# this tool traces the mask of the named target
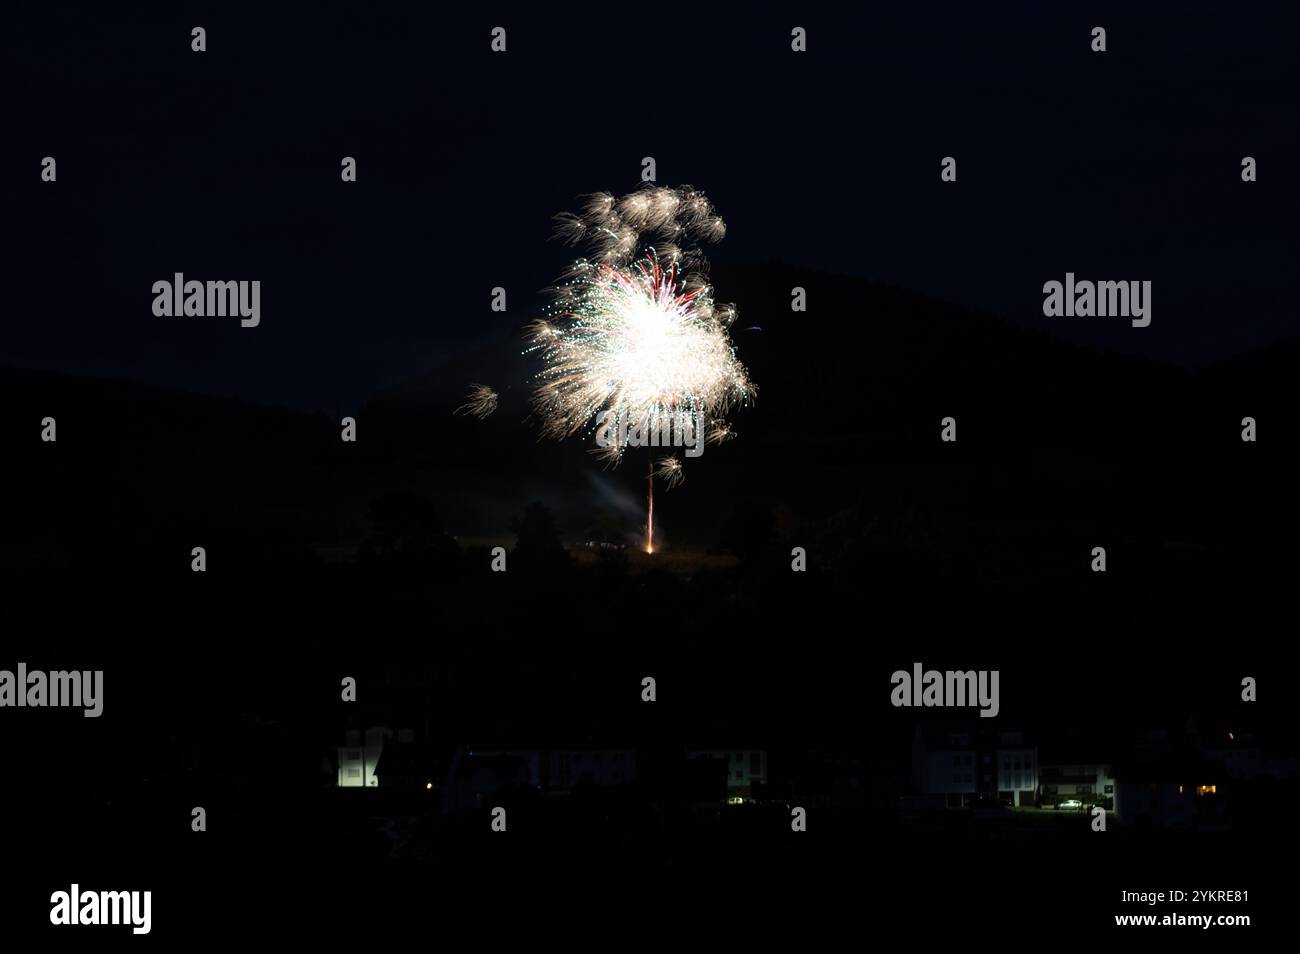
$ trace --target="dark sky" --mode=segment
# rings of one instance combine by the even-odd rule
[[[1197,366],[1295,334],[1297,191],[1287,186],[1296,166],[1297,15],[1293,4],[1162,4],[1159,12],[1134,12],[1125,5],[1015,5],[991,14],[967,4],[906,6],[905,14],[833,4],[729,13],[637,5],[448,11],[435,4],[326,3],[305,8],[180,4],[161,15],[66,9],[9,14],[3,50],[16,72],[5,123],[4,178],[12,266],[0,364],[64,369],[305,407],[348,409],[371,393],[510,335],[534,315],[571,253],[549,238],[554,213],[575,208],[578,194],[637,188],[642,156],[655,156],[661,184],[690,183],[708,192],[730,228],[711,256],[720,261],[779,260],[876,279],[1041,327],[1042,282],[1065,276],[1153,281],[1153,325],[1140,331],[1122,321],[1057,319],[1057,329],[1082,341]],[[233,321],[159,320],[150,311],[152,283],[181,270],[190,278],[262,280],[262,326],[246,331]],[[813,287],[806,327],[832,344],[840,323],[896,320],[890,315],[819,313]],[[510,296],[506,315],[489,311],[489,289],[501,284]],[[1107,27],[1109,53],[1092,54],[1088,37],[1094,25]],[[959,183],[939,183],[939,159],[957,156]],[[809,53],[789,52],[790,28],[809,29]],[[341,156],[358,158],[359,182],[339,182]],[[1258,159],[1260,182],[1240,182],[1241,156]],[[510,52],[491,54],[489,31],[506,26]],[[58,158],[58,183],[39,182],[42,156]],[[207,28],[208,52],[190,52],[189,29]]]

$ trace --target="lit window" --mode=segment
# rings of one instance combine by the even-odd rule
[[[1197,788],[1198,795],[1215,794],[1217,793],[1217,786],[1213,784],[1209,785],[1202,785]]]

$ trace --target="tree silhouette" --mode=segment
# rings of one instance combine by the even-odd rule
[[[455,541],[444,532],[431,499],[412,493],[391,493],[372,499],[367,515],[373,529],[358,554],[363,561],[372,560],[396,565],[427,568],[434,567],[449,567],[457,563],[459,548]]]
[[[526,572],[543,573],[552,573],[561,571],[568,567],[571,559],[562,544],[554,516],[550,510],[540,501],[534,501],[526,507],[522,519],[517,518],[511,522],[517,538],[512,555],[512,567],[518,567]]]

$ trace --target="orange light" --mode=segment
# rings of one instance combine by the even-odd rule
[[[1229,731],[1228,734],[1229,739],[1235,741],[1235,737],[1231,731]]]

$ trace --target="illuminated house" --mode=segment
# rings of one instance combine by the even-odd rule
[[[912,759],[912,787],[917,794],[944,795],[947,807],[964,807],[979,799],[997,799],[1011,805],[1028,804],[1037,788],[1038,755],[1036,747],[1028,742],[1023,732],[1003,731],[966,723],[932,723],[918,725],[914,735]]]

